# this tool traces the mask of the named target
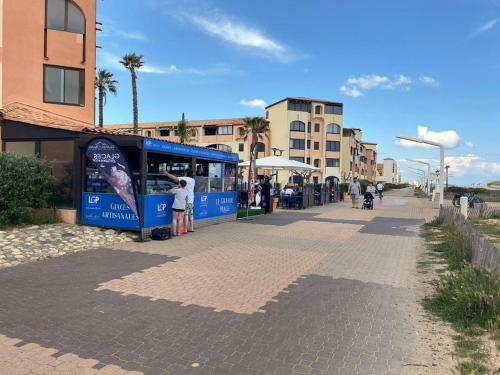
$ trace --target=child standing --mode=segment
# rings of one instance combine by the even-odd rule
[[[184,229],[184,218],[189,191],[185,188],[187,184],[185,180],[180,180],[178,188],[171,189],[168,194],[174,194],[174,201],[172,207],[173,211],[172,230],[172,236],[179,236]]]

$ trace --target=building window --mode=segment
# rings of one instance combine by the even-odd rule
[[[338,159],[326,159],[326,167],[340,167],[340,160]]]
[[[289,161],[290,160],[301,162],[303,163],[304,161],[304,157],[289,157]]]
[[[314,126],[314,131],[316,132],[320,132],[320,125],[319,123],[315,123]]]
[[[52,174],[55,179],[55,189],[57,193],[55,197],[55,202],[56,207],[74,207],[73,192],[74,148],[75,146],[74,141],[40,141],[40,155],[50,163],[52,167]]]
[[[244,152],[244,143],[239,143],[239,152]]]
[[[297,149],[304,150],[305,148],[305,140],[301,139],[290,139],[290,149]]]
[[[269,117],[269,111],[266,111],[266,119],[270,118]]]
[[[212,126],[208,127],[204,127],[204,135],[207,136],[212,136],[217,135],[217,127],[215,126]]]
[[[305,132],[305,123],[300,121],[292,121],[290,124],[290,131]]]
[[[328,123],[326,132],[329,134],[340,134],[341,129],[340,125],[333,123],[331,124],[329,124]]]
[[[310,149],[311,147],[311,141],[309,140],[307,140],[307,149]]]
[[[24,155],[35,155],[36,153],[36,149],[35,142],[26,141],[28,142],[26,142],[22,141],[24,142],[5,142],[5,151],[13,154]]]
[[[61,104],[76,105],[85,106],[85,71],[83,70],[60,68],[48,66],[45,66],[44,77],[44,102],[48,103]]]
[[[288,103],[288,110],[290,111],[294,111],[311,112],[311,104],[306,102],[296,101],[290,100]]]
[[[210,148],[215,149],[222,151],[228,152],[232,152],[232,148],[230,146],[223,144],[212,144],[207,146],[206,147],[206,148]]]
[[[48,29],[71,32],[81,34],[85,34],[85,16],[79,7],[71,0],[47,0],[47,5],[46,24]]]
[[[145,132],[145,136],[150,137],[152,136],[152,131],[149,130]]]
[[[343,113],[343,106],[341,105],[335,104],[333,105],[325,105],[325,114],[342,115]]]
[[[326,141],[326,151],[332,151],[336,152],[340,151],[340,142],[336,141]]]
[[[233,133],[233,126],[220,126],[218,127],[217,128],[217,134],[220,135],[232,135]]]
[[[321,115],[322,111],[322,109],[320,105],[316,105],[315,108],[315,114],[317,115]]]
[[[308,158],[310,157],[306,158],[306,163],[309,164],[310,164],[310,158]]]
[[[314,159],[314,167],[319,168],[321,167],[321,160],[319,159]]]
[[[319,150],[320,148],[320,143],[318,142],[314,142],[314,150]]]
[[[260,153],[265,153],[265,144],[260,142],[259,143],[258,142],[256,146],[257,148],[257,152]]]
[[[170,129],[160,129],[159,131],[159,135],[162,137],[166,137],[170,136]]]

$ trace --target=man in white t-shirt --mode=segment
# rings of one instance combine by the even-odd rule
[[[188,193],[186,208],[184,218],[184,228],[188,228],[188,222],[189,224],[189,229],[186,230],[189,232],[194,232],[194,195],[195,181],[193,177],[193,172],[190,170],[188,170],[185,177],[178,177],[165,171],[165,175],[170,179],[178,183],[182,180],[186,182],[186,189]]]

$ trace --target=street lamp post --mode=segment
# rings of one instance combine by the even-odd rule
[[[439,175],[439,203],[441,207],[444,202],[444,180],[445,176],[444,169],[444,157],[445,159],[444,145],[440,143],[430,141],[411,137],[405,136],[397,136],[397,138],[417,143],[426,144],[437,147],[439,147],[440,151],[440,169],[441,173]]]
[[[407,161],[414,162],[426,165],[428,169],[427,176],[427,182],[426,191],[428,195],[430,195],[431,189],[431,185],[430,181],[431,175],[431,165],[430,163],[419,160],[411,159],[406,159]]]

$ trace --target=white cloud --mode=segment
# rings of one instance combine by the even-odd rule
[[[257,109],[264,109],[267,105],[267,104],[264,100],[260,99],[244,100],[244,99],[240,101],[240,105],[241,105],[248,108]]]
[[[433,87],[439,87],[441,83],[434,78],[429,76],[421,75],[419,78],[419,80],[422,84],[427,85]]]
[[[99,37],[105,37],[116,36],[123,39],[139,41],[147,41],[150,39],[146,35],[140,32],[127,30],[126,32],[123,28],[119,26],[116,22],[110,19],[103,19],[102,31],[99,33]]]
[[[445,164],[450,166],[450,173],[457,177],[466,177],[475,178],[479,177],[491,179],[500,177],[500,163],[496,162],[487,161],[476,155],[471,154],[460,156],[451,156],[445,157]]]
[[[344,95],[356,98],[362,96],[364,96],[364,94],[354,86],[348,87],[344,85],[340,87],[340,90]]]
[[[429,130],[429,128],[425,126],[417,126],[418,138],[438,143],[443,144],[445,148],[453,148],[457,147],[460,141],[460,137],[456,131],[452,130],[445,130],[440,132],[436,132]],[[406,140],[397,140],[396,144],[403,147],[412,148],[436,148],[426,144],[418,143]]]
[[[184,74],[204,76],[213,75],[218,75],[228,73],[231,68],[227,65],[221,64],[205,68],[180,68],[175,65],[161,66],[146,63],[138,72],[149,74],[174,75]],[[116,70],[125,71],[125,69],[119,61],[122,59],[118,56],[106,51],[100,50],[98,53],[98,64],[99,68],[106,68],[112,70]]]
[[[217,11],[207,12],[203,14],[195,11],[190,13],[184,13],[183,17],[191,22],[203,31],[208,34],[222,40],[227,43],[247,49],[256,52],[269,58],[283,62],[290,62],[297,59],[290,49],[282,43],[266,35],[258,29],[244,24],[240,21],[229,17]]]
[[[411,86],[416,82],[409,76],[401,74],[399,74],[392,79],[386,76],[378,75],[364,75],[347,79],[346,83],[340,87],[340,91],[345,95],[353,97],[358,97],[363,96],[368,91],[377,89],[390,90],[394,90],[398,89],[402,91],[409,91]],[[438,87],[439,83],[433,77],[421,76],[418,81],[430,86]]]
[[[466,147],[470,148],[474,148],[474,144],[471,142],[466,142],[464,143]]]
[[[472,39],[487,31],[492,30],[500,20],[500,18],[496,18],[490,21],[478,28],[473,32],[469,35],[469,39]]]

